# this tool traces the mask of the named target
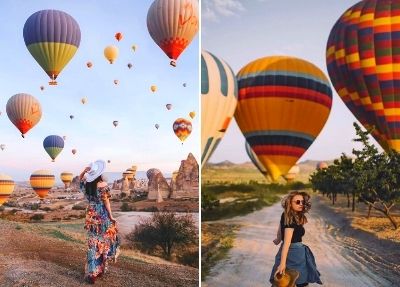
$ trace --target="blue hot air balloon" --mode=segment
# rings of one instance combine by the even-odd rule
[[[64,147],[64,142],[63,138],[57,135],[50,135],[46,137],[43,142],[43,146],[46,151],[52,159],[53,163],[54,162],[56,157],[60,154]]]

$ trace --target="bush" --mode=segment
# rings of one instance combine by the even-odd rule
[[[121,206],[121,208],[120,206],[121,211],[125,212],[132,211],[132,209],[127,202],[124,202]]]
[[[64,209],[64,207],[65,206],[61,205],[57,208],[62,209]]]
[[[43,218],[44,220],[44,215],[42,214],[35,214],[29,218],[32,220],[39,221],[41,221]]]
[[[120,197],[121,199],[126,197],[127,195],[127,193],[123,192],[121,192]]]
[[[40,205],[37,203],[33,203],[35,204],[32,204],[30,208],[32,209],[30,210],[38,210]]]
[[[84,210],[87,208],[84,206],[78,205],[74,205],[72,208],[72,210]]]
[[[5,209],[5,207],[4,206],[0,206],[0,212],[4,211]]]
[[[178,259],[179,263],[197,268],[199,268],[199,253],[198,249],[194,250],[185,252],[180,256],[178,256]]]
[[[154,251],[157,247],[162,249],[164,257],[168,259],[171,259],[172,250],[176,247],[182,247],[196,242],[197,238],[197,228],[194,220],[191,214],[178,216],[175,212],[154,212],[151,218],[143,218],[135,225],[135,229],[125,237],[134,245],[134,246],[143,251],[150,253]]]
[[[53,210],[49,207],[42,207],[44,208],[39,208],[40,210],[47,211],[47,212]]]

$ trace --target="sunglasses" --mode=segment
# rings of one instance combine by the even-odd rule
[[[292,201],[297,205],[301,205],[299,204],[304,205],[305,203],[305,201],[303,200],[295,200],[297,201]]]

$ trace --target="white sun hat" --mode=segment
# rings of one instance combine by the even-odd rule
[[[105,170],[106,166],[106,164],[104,160],[97,160],[94,162],[90,163],[89,168],[90,166],[90,170],[86,173],[86,182],[91,182],[101,175],[102,175]]]

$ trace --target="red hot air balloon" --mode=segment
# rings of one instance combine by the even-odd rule
[[[119,41],[123,38],[123,34],[121,32],[117,32],[115,35],[116,40]]]

